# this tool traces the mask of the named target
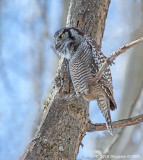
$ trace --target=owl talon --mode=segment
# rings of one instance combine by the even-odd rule
[[[107,59],[107,61],[111,66],[114,65],[116,64],[112,61],[114,60]]]

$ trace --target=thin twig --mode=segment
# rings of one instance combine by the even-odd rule
[[[143,122],[143,114],[141,114],[141,115],[126,119],[124,119],[117,121],[112,122],[112,127],[115,128],[129,126],[137,124],[141,122]],[[107,130],[106,124],[104,123],[91,124],[90,121],[87,126],[87,132],[89,132],[101,130]]]
[[[92,78],[94,79],[88,84],[91,85],[94,83],[94,84],[98,82],[101,78],[103,76],[105,69],[106,71],[107,66],[111,65],[113,63],[113,59],[114,61],[117,57],[118,56],[123,53],[127,50],[140,43],[143,43],[143,37],[142,37],[138,39],[132,42],[131,42],[128,44],[121,47],[116,51],[112,53],[109,57],[108,56],[98,72],[95,78]]]

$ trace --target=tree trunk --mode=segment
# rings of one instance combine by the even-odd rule
[[[43,159],[52,160],[72,160],[76,159],[76,158],[81,141],[86,132],[87,126],[87,122],[89,121],[88,114],[88,103],[82,97],[78,98],[67,98],[67,94],[73,91],[73,87],[71,82],[69,73],[68,68],[68,63],[66,59],[61,59],[57,75],[55,79],[55,83],[52,94],[50,95],[45,106],[45,110],[43,115],[43,119],[35,136],[33,140],[29,145],[23,157],[23,160],[45,160]],[[81,29],[85,33],[92,37],[97,43],[100,48],[103,34],[105,26],[105,22],[107,15],[108,8],[111,0],[71,0],[67,21],[67,25],[76,27]]]

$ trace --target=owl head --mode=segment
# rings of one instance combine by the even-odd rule
[[[72,57],[75,53],[79,46],[83,40],[84,34],[80,31],[77,29],[73,27],[66,27],[64,28],[63,28],[57,31],[54,36],[55,38],[55,48],[56,50],[59,55],[65,57],[63,58],[71,59]]]

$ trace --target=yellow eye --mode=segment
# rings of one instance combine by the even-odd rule
[[[59,37],[64,38],[65,36],[65,34],[64,33]]]

